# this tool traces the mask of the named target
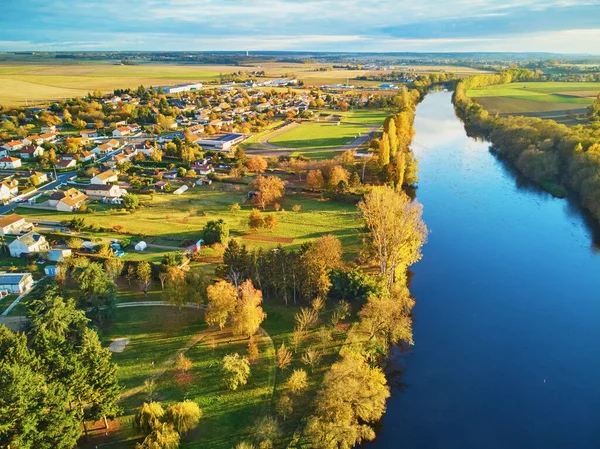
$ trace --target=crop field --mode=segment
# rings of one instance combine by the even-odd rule
[[[587,108],[593,101],[600,91],[600,83],[556,82],[532,82],[528,83],[515,83],[468,90],[468,95],[484,106],[491,114],[512,115],[524,115],[550,119],[570,125],[577,122],[577,117],[586,114]]]
[[[290,148],[305,148],[324,149],[340,147],[347,144],[353,140],[359,135],[369,131],[366,126],[351,124],[344,124],[336,125],[328,123],[305,123],[300,126],[296,127],[269,140],[269,143],[283,147]]]

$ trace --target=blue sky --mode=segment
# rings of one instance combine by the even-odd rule
[[[537,51],[600,54],[600,0],[301,0],[2,0],[0,12],[0,51],[40,50],[44,51],[91,50],[171,50],[195,51],[224,50],[389,51]]]

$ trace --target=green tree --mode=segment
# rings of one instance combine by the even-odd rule
[[[123,205],[128,209],[137,209],[139,206],[139,198],[137,195],[133,194],[126,194],[122,197],[123,201]]]
[[[225,243],[229,236],[229,228],[227,224],[221,219],[217,220],[212,220],[207,223],[202,231],[202,235],[205,245],[211,245],[215,243]]]
[[[92,262],[81,272],[78,278],[81,293],[84,304],[91,308],[90,315],[96,320],[100,320],[112,317],[116,301],[116,286],[114,282],[105,271],[102,265],[96,262]]]
[[[145,434],[148,434],[162,422],[165,416],[165,412],[162,406],[159,402],[151,402],[147,403],[144,403],[136,415],[134,422],[137,429]]]
[[[308,386],[308,381],[307,383],[308,377],[306,371],[303,369],[295,369],[287,381],[287,385],[291,392],[295,394],[305,390]]]
[[[169,407],[166,414],[168,422],[173,424],[174,428],[181,434],[184,434],[197,427],[202,416],[202,412],[198,404],[189,400],[185,400],[185,401],[177,403]]]
[[[150,264],[147,262],[143,261],[138,264],[136,271],[137,277],[139,281],[141,288],[146,296],[149,288],[150,288],[152,276],[152,270]]]
[[[115,279],[120,276],[123,271],[124,267],[124,261],[120,257],[112,256],[104,261],[104,265],[106,272],[110,278]]]

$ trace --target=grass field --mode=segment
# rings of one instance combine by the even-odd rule
[[[142,196],[141,199],[147,206],[130,213],[116,209],[92,214],[70,214],[36,209],[20,208],[15,212],[24,216],[50,220],[68,220],[74,217],[84,217],[87,224],[94,224],[103,228],[110,228],[117,224],[122,225],[124,231],[135,235],[152,236],[169,240],[161,243],[176,247],[184,240],[197,240],[205,224],[210,220],[222,219],[229,225],[231,237],[241,237],[249,233],[248,217],[253,206],[243,204],[248,189],[243,186],[215,183],[215,189],[199,188],[190,189],[183,195],[164,194],[154,195],[153,199]],[[348,258],[356,255],[360,239],[356,232],[356,209],[353,205],[321,200],[317,197],[303,194],[287,194],[281,202],[282,211],[267,210],[264,214],[275,213],[278,217],[280,226],[272,232],[262,230],[255,234],[276,237],[292,238],[293,242],[284,246],[296,250],[302,243],[310,241],[326,233],[331,233],[340,239],[344,247],[348,249]],[[241,240],[251,248],[257,247],[270,248],[277,246],[277,242]],[[228,206],[234,203],[242,204],[242,209],[235,213],[228,212]],[[163,251],[151,251],[151,260],[160,260]],[[293,212],[292,207],[297,204],[302,208],[299,212]],[[120,237],[116,234],[100,233],[105,237]]]
[[[558,82],[531,82],[529,83],[515,83],[468,90],[468,95],[476,100],[492,114],[509,115],[524,115],[550,119],[570,125],[577,123],[576,116],[585,115],[587,106],[591,104],[600,91],[600,83]]]
[[[360,134],[366,133],[369,129],[365,126],[350,124],[333,125],[328,123],[305,123],[269,140],[269,143],[283,147],[290,148],[306,148],[323,149],[339,147],[347,144],[356,138]]]

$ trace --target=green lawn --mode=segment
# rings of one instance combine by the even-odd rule
[[[305,123],[269,140],[269,143],[283,147],[292,148],[305,148],[324,149],[341,147],[351,142],[359,135],[369,131],[366,126],[347,124],[334,125],[327,123]]]
[[[0,314],[4,312],[4,310],[19,296],[16,294],[10,294],[5,297],[1,299],[0,300]]]
[[[175,247],[179,247],[184,240],[198,240],[205,224],[210,220],[222,219],[229,225],[231,237],[241,237],[251,233],[247,223],[252,205],[243,205],[241,210],[235,213],[229,212],[228,206],[236,202],[242,204],[246,197],[247,187],[215,183],[214,190],[203,188],[194,188],[180,196],[169,194],[154,195],[152,201],[149,197],[141,199],[148,205],[132,213],[115,209],[89,214],[73,214],[24,208],[20,208],[15,212],[24,216],[50,220],[69,220],[75,217],[84,217],[87,224],[94,224],[102,228],[110,229],[116,224],[122,225],[124,231],[133,235],[120,235],[114,232],[99,232],[93,234],[105,238],[131,237],[132,241],[137,241],[139,234],[157,243]],[[263,230],[251,234],[260,236],[260,240],[241,240],[250,247],[273,248],[279,243],[278,238],[293,239],[292,243],[280,242],[285,246],[295,250],[303,243],[313,240],[324,234],[331,233],[340,239],[349,257],[356,256],[360,240],[356,232],[356,206],[349,204],[340,203],[333,201],[321,201],[318,197],[301,194],[287,194],[280,203],[283,209],[277,213],[271,209],[263,213],[276,213],[280,224],[274,231]],[[159,261],[168,249],[151,249],[144,253],[127,252],[126,259]],[[301,207],[300,212],[293,212],[292,207],[297,204]],[[86,234],[92,234],[86,230]]]
[[[349,111],[343,121],[355,123],[383,125],[383,123],[388,116],[392,115],[392,112],[383,110],[375,109],[355,109],[350,111]]]

